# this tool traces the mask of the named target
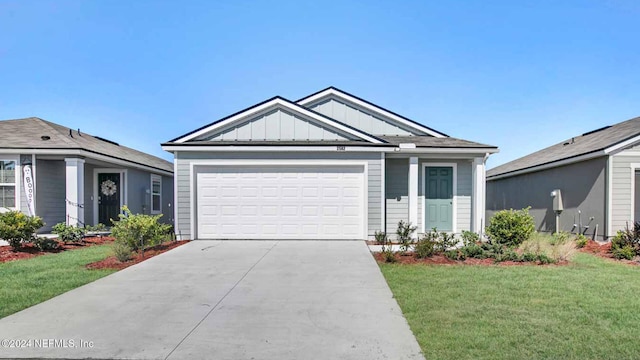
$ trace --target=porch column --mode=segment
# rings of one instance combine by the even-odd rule
[[[472,163],[473,177],[472,190],[473,196],[472,200],[473,208],[472,231],[482,235],[484,228],[485,206],[486,202],[485,193],[485,157],[475,158]]]
[[[418,157],[409,157],[409,177],[408,186],[409,208],[409,221],[413,226],[417,226],[418,222]],[[416,231],[413,236],[416,238],[418,233]]]
[[[84,218],[84,159],[76,158],[65,158],[66,170],[66,221],[68,225],[84,226]]]

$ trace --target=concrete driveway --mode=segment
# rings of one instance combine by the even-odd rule
[[[0,339],[20,339],[23,343],[2,342],[0,357],[11,358],[228,359],[422,359],[419,347],[375,262],[363,241],[196,241],[0,320]],[[31,346],[18,348],[9,346]]]

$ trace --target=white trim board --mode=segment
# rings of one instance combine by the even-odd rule
[[[612,227],[612,222],[613,214],[612,216],[613,202],[613,157],[609,156],[607,159],[607,192],[606,197],[607,201],[606,208],[606,237],[610,237],[613,236]]]
[[[199,146],[187,145],[173,144],[171,145],[162,145],[162,149],[169,152],[181,151],[182,152],[325,152],[329,153],[334,152],[382,152],[405,155],[416,154],[433,154],[439,156],[443,154],[452,154],[456,155],[463,154],[473,157],[481,155],[497,153],[499,149],[491,148],[446,148],[420,147],[413,149],[401,149],[397,146],[365,146],[333,145],[301,146],[261,145],[198,145]]]
[[[635,199],[636,193],[635,195],[636,175],[635,177],[636,171],[640,170],[640,163],[632,163],[630,164],[631,180],[630,184],[631,186],[631,213],[630,211],[631,219],[631,223],[634,224],[636,220],[635,217]]]
[[[195,187],[196,183],[195,168],[202,166],[232,166],[236,167],[249,166],[363,166],[363,189],[362,200],[363,211],[362,222],[363,240],[368,238],[368,175],[369,177],[368,161],[353,161],[349,160],[345,161],[335,160],[276,160],[269,159],[261,160],[248,159],[244,160],[224,159],[218,160],[192,160],[189,165],[190,166],[189,175],[190,209],[191,213],[190,220],[190,233],[192,239],[198,239],[196,231],[196,222],[197,216]]]
[[[126,205],[128,201],[127,202],[128,191],[127,193],[128,172],[126,169],[106,168],[93,168],[93,224],[97,226],[99,217],[98,210],[98,174],[101,173],[120,174],[120,207]],[[106,226],[110,226],[113,224],[103,224]]]
[[[446,137],[445,135],[436,131],[414,122],[405,119],[400,116],[382,108],[343,92],[335,88],[328,88],[320,92],[299,100],[297,103],[303,106],[307,106],[319,100],[324,100],[324,98],[334,97],[351,103],[387,118],[396,122],[402,125],[438,138],[442,138]]]
[[[421,232],[425,234],[426,228],[426,193],[425,189],[426,183],[426,167],[452,167],[453,172],[452,187],[453,185],[452,194],[452,228],[451,233],[457,233],[457,189],[458,185],[457,176],[457,163],[431,162],[429,163],[422,163],[422,180],[420,185],[423,189],[422,202],[422,221]]]
[[[343,132],[372,143],[377,144],[382,144],[382,141],[368,134],[356,129],[345,125],[334,120],[312,111],[282,98],[278,97],[258,105],[236,114],[223,120],[219,121],[187,135],[181,137],[173,141],[175,143],[183,143],[215,130],[227,127],[232,124],[239,123],[249,118],[254,115],[272,108],[284,108],[290,111],[295,112]]]

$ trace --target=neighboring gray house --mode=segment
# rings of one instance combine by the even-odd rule
[[[173,223],[173,167],[171,163],[157,157],[125,147],[113,142],[37,118],[0,121],[0,208],[16,209],[28,214],[33,212],[44,219],[46,226],[40,231],[47,232],[58,222],[93,225],[100,223],[111,226],[110,219],[117,219],[121,206],[126,205],[135,213],[164,214],[162,220],[167,223]]]
[[[490,218],[495,211],[510,208],[518,209],[531,206],[538,231],[555,231],[555,214],[552,208],[551,190],[560,189],[565,208],[560,217],[560,230],[576,232],[581,220],[583,226],[588,226],[586,233],[590,238],[597,234],[597,239],[606,239],[636,221],[640,221],[640,117],[589,132],[492,169],[487,172],[487,217]]]
[[[181,136],[164,144],[162,148],[173,153],[176,178],[176,233],[183,239],[363,239],[372,237],[377,230],[395,233],[398,221],[405,220],[417,225],[420,233],[431,228],[457,233],[465,230],[482,231],[484,219],[485,161],[490,154],[498,151],[496,147],[453,138],[374,104],[335,88],[331,87],[294,102],[280,97],[275,97]]]

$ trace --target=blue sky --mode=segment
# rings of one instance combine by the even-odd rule
[[[640,115],[640,2],[634,0],[568,1],[240,1],[48,1],[0,0],[0,119],[37,116],[169,159],[159,144],[275,95],[295,99],[332,85],[456,137],[500,146],[501,152],[489,159],[489,168],[579,134]]]

